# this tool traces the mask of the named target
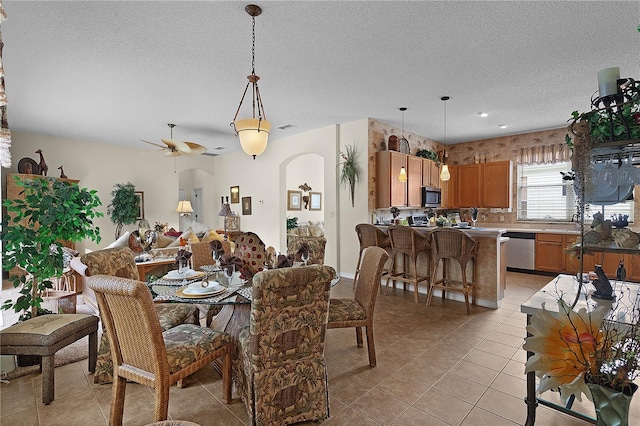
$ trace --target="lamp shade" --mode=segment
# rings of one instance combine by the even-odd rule
[[[443,164],[442,167],[442,169],[440,175],[440,180],[442,181],[446,181],[450,180],[451,177],[448,166],[447,164]]]
[[[232,214],[232,212],[229,204],[228,203],[224,203],[222,207],[220,213],[219,211],[218,216],[231,216]]]
[[[189,200],[181,200],[178,205],[176,211],[182,214],[186,214],[193,213],[193,209]]]
[[[235,128],[239,138],[241,146],[244,152],[249,155],[256,156],[262,154],[266,148],[271,127],[271,123],[266,120],[262,120],[255,118],[250,118],[246,119],[239,119],[234,121]]]
[[[403,165],[400,170],[398,180],[401,182],[406,182],[407,180],[407,176],[406,169]]]

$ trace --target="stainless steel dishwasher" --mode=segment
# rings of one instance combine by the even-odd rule
[[[535,233],[529,232],[507,232],[502,235],[510,238],[507,242],[507,257],[506,262],[507,270],[519,272],[531,272],[535,271]]]

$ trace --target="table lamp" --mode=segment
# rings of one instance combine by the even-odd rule
[[[224,201],[224,197],[221,197],[221,201],[222,207],[219,213],[218,212],[218,216],[224,217],[224,240],[228,240],[227,230],[228,218],[232,215],[232,211],[231,210],[230,205],[228,202],[228,196],[226,204]]]

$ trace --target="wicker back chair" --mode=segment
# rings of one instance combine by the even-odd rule
[[[388,291],[389,282],[392,278],[395,287],[395,281],[400,281],[404,283],[406,289],[406,283],[412,283],[414,287],[414,300],[418,304],[418,286],[420,282],[425,281],[430,282],[430,236],[421,233],[407,226],[398,226],[389,227],[388,232],[390,239],[392,249],[390,271],[387,276],[385,292]],[[427,258],[427,274],[422,276],[418,274],[417,261],[420,254],[424,254]],[[402,270],[396,272],[397,263],[399,256],[402,256]]]
[[[190,246],[192,255],[191,258],[192,268],[195,270],[200,270],[200,267],[206,265],[213,265],[216,263],[213,257],[213,253],[212,248],[210,242],[201,242],[197,243],[191,243]]]
[[[284,268],[269,270],[258,273],[253,279],[250,325],[242,329],[239,335],[240,357],[237,389],[245,404],[252,425],[278,425],[325,419],[329,416],[327,371],[324,350],[331,281],[335,275],[335,270],[329,266],[312,265],[307,267]]]
[[[259,236],[253,232],[246,232],[241,234],[236,238],[235,245],[234,255],[242,260],[246,268],[250,270],[253,275],[260,271],[264,270],[266,258],[266,246]]]
[[[122,425],[127,379],[155,389],[154,421],[166,420],[168,415],[169,393],[170,386],[195,372],[220,357],[224,357],[222,372],[224,400],[229,404],[231,400],[231,355],[234,348],[232,337],[226,333],[191,324],[182,324],[164,332],[158,319],[150,293],[146,285],[139,281],[101,275],[88,278],[88,284],[95,292],[111,347],[112,356],[114,360],[114,382],[110,415],[110,424]]]
[[[457,229],[447,228],[442,228],[432,231],[432,246],[434,263],[432,267],[432,274],[435,278],[441,259],[443,262],[443,269],[442,278],[438,280],[432,280],[429,289],[427,303],[429,307],[435,288],[441,289],[443,299],[445,298],[447,290],[461,291],[464,296],[466,306],[467,314],[470,314],[469,298],[467,294],[472,293],[472,304],[475,304],[475,295],[477,271],[477,264],[476,257],[478,250],[478,242],[463,231]],[[450,279],[450,266],[445,265],[452,259],[456,259],[461,269],[459,280]],[[472,277],[471,282],[467,281],[467,265],[469,260],[473,260],[473,264]]]
[[[366,327],[369,362],[370,366],[376,366],[375,344],[374,340],[373,321],[375,303],[380,286],[382,273],[385,263],[389,256],[385,250],[379,247],[372,246],[364,248],[361,257],[362,271],[359,284],[356,288],[354,299],[330,299],[329,316],[327,329],[355,327],[357,347],[362,347],[363,343],[362,332],[362,327]]]
[[[83,255],[80,259],[82,263],[87,266],[85,273],[87,277],[98,275],[106,275],[138,280],[139,276],[135,261],[133,251],[127,247],[121,247],[94,251]],[[164,330],[168,329],[183,323],[199,323],[198,309],[194,305],[186,304],[155,304],[154,308]],[[94,383],[108,383],[112,381],[113,367],[109,342],[106,333],[102,333],[100,340],[94,379]],[[85,286],[83,293],[83,300],[92,299],[93,303],[97,305],[96,296],[90,286]]]
[[[353,281],[353,287],[356,287],[359,275],[361,269],[362,253],[366,247],[375,246],[380,247],[386,250],[391,248],[390,240],[388,233],[373,225],[365,223],[357,224],[355,228],[358,238],[360,247],[359,250],[358,262],[356,268]],[[383,277],[388,273],[388,269],[383,269]]]

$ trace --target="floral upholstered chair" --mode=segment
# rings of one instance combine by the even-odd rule
[[[299,251],[303,244],[307,245],[309,249],[309,259],[307,263],[308,265],[315,264],[324,264],[326,238],[322,236],[316,237],[310,236],[288,235],[288,241],[287,254],[294,255],[294,261],[298,262],[302,261]]]
[[[139,280],[138,271],[134,259],[134,253],[127,247],[118,247],[120,248],[104,249],[85,254],[79,259],[86,267],[84,274],[89,277],[95,275],[107,275]],[[184,323],[199,324],[199,312],[195,305],[185,304],[170,304],[153,304],[163,330],[167,330]],[[113,367],[109,343],[106,333],[103,332],[100,341],[94,379],[94,383],[108,383],[112,382]],[[95,304],[95,295],[88,285],[83,287],[83,297],[92,297]]]
[[[276,269],[260,272],[253,277],[250,324],[239,333],[240,357],[238,368],[238,391],[245,404],[252,425],[277,425],[324,419],[329,416],[327,374],[324,349],[329,300],[330,283],[336,272],[329,266],[314,265],[305,267]]]

